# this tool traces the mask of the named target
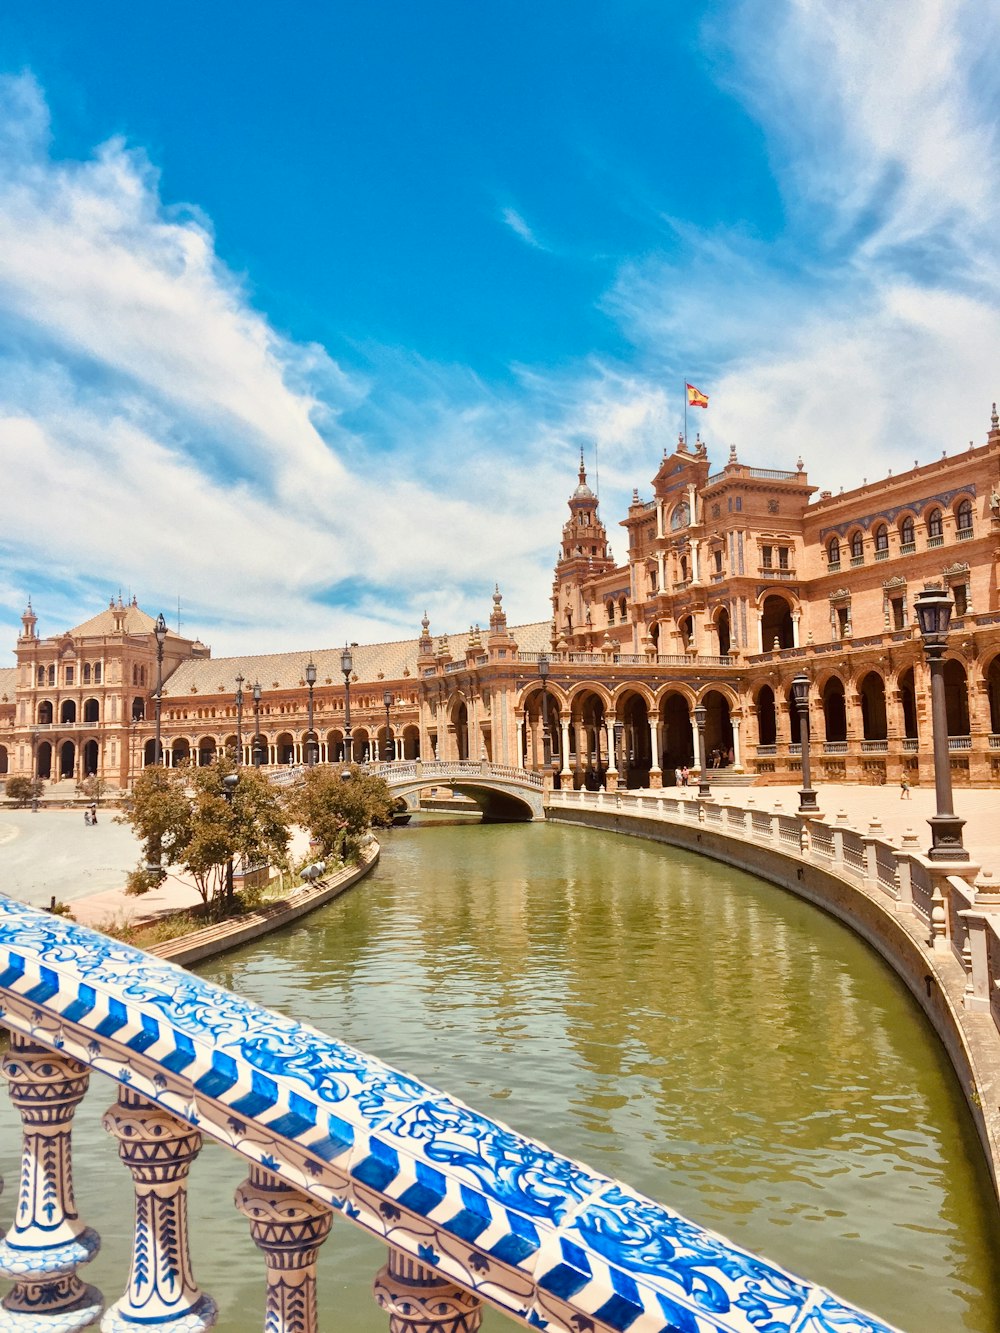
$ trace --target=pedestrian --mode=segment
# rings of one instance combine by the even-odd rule
[[[96,804],[92,803],[90,809],[90,821],[91,825],[96,826],[98,822]]]
[[[91,822],[90,810],[89,807],[84,809],[85,825],[89,826]]]
[[[911,789],[910,780],[908,774],[904,773],[901,780],[901,795],[900,799],[911,799]]]
[[[683,775],[681,767],[675,767],[675,786],[680,787],[684,785],[683,779]]]
[[[681,770],[682,786],[687,787],[689,786],[690,771],[686,763]]]

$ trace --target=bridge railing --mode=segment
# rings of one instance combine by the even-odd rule
[[[512,765],[497,764],[486,760],[417,760],[374,763],[363,765],[365,771],[377,774],[389,781],[426,777],[429,781],[428,786],[434,779],[463,778],[468,779],[480,777],[512,782],[541,789],[543,785],[543,774]]]
[[[654,1202],[361,1052],[292,1019],[271,1013],[164,961],[45,912],[0,897],[0,1001],[12,1044],[1,1064],[23,1124],[17,1209],[0,1247],[0,1273],[15,1284],[4,1299],[3,1327],[69,1332],[97,1322],[104,1299],[77,1274],[98,1249],[98,1234],[77,1212],[72,1187],[70,1126],[93,1073],[108,1076],[118,1093],[103,1119],[134,1182],[136,1202],[131,1272],[100,1326],[109,1332],[148,1326],[194,1333],[216,1321],[215,1302],[197,1286],[187,1235],[187,1174],[206,1136],[247,1159],[248,1175],[234,1199],[263,1255],[267,1281],[261,1323],[268,1333],[313,1333],[316,1327],[316,1257],[335,1217],[362,1228],[387,1246],[386,1264],[374,1277],[374,1297],[387,1312],[391,1333],[473,1333],[487,1304],[525,1326],[555,1330],[708,1333],[762,1328],[850,1328],[856,1333],[886,1333],[888,1327]]]

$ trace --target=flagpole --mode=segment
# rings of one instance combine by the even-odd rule
[[[687,445],[688,430],[687,423],[687,411],[688,401],[686,382],[683,389],[684,411],[684,438],[685,448]]]

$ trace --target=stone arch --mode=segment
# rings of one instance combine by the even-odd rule
[[[705,731],[705,753],[701,758],[703,767],[720,768],[728,765],[730,753],[735,754],[732,715],[732,703],[727,691],[718,687],[711,687],[704,692],[698,702],[706,708]]]
[[[67,699],[62,702],[60,709],[60,722],[64,724],[75,724],[77,719],[77,711],[76,702],[71,699]]]
[[[522,766],[537,771],[549,764],[553,758],[561,757],[561,734],[560,717],[565,704],[565,695],[562,690],[549,685],[543,691],[538,681],[533,681],[522,691],[518,706],[518,714],[523,720]]]
[[[732,643],[731,621],[728,607],[722,606],[716,612],[714,617],[719,655],[726,656],[730,654]]]
[[[99,763],[99,748],[96,739],[91,738],[82,746],[82,770],[84,778],[97,775]]]
[[[295,743],[291,732],[285,731],[279,734],[275,741],[276,762],[280,765],[292,765],[295,760]]]
[[[354,762],[358,763],[367,762],[370,757],[371,740],[369,731],[366,725],[352,730],[352,753]]]
[[[232,757],[236,756],[239,748],[238,737],[234,734],[230,734],[223,742],[223,749],[227,756]],[[238,760],[242,763],[244,755],[240,754]]]
[[[197,756],[197,762],[198,766],[208,766],[217,758],[217,745],[215,737],[211,736],[204,736],[198,741]]]
[[[341,764],[344,760],[344,737],[341,729],[329,730],[326,736],[326,749],[328,762]]]
[[[453,757],[461,762],[469,759],[470,731],[469,706],[464,693],[458,691],[449,699],[447,709],[447,722],[450,738],[453,743]]]
[[[51,779],[52,771],[53,749],[52,744],[48,741],[42,741],[38,747],[36,758],[36,776],[46,780]]]
[[[420,736],[419,727],[414,724],[409,724],[403,727],[402,738],[402,756],[404,760],[418,760],[420,756]]]
[[[777,719],[776,698],[773,688],[768,684],[763,684],[758,690],[754,699],[757,717],[758,745],[775,745],[777,740]]]
[[[915,683],[912,665],[900,673],[897,686],[903,717],[903,733],[906,738],[917,738],[918,732]]]
[[[580,683],[571,693],[568,702],[570,714],[570,752],[565,761],[573,769],[575,786],[596,790],[604,785],[608,762],[607,714],[610,702],[606,690],[595,685]]]
[[[92,697],[85,700],[83,706],[83,721],[86,723],[96,723],[100,721],[100,705],[98,699]]]
[[[75,774],[76,756],[76,744],[71,740],[65,740],[59,748],[59,775],[60,779],[73,778]]]
[[[140,696],[136,696],[132,699],[131,710],[131,717],[133,721],[140,721],[145,719],[145,700]]]
[[[785,686],[784,695],[784,705],[789,721],[790,743],[794,745],[800,745],[802,740],[801,731],[801,719],[790,682]]]
[[[771,651],[776,638],[780,649],[786,649],[794,646],[794,630],[792,617],[793,605],[788,598],[777,592],[769,592],[763,595],[760,605],[762,650],[766,652]]]
[[[191,763],[191,750],[190,743],[187,738],[180,737],[173,740],[171,747],[171,766],[176,767]]]
[[[1000,652],[990,661],[984,675],[990,714],[990,731],[994,734],[1000,734]]]
[[[0,744],[0,775],[6,775],[9,771],[9,764],[8,751],[6,746]]]
[[[616,764],[619,774],[619,787],[649,787],[652,752],[649,721],[651,701],[645,690],[632,686],[623,688],[616,696],[615,709],[616,717],[615,728]]]
[[[661,724],[661,767],[663,771],[663,780],[665,787],[675,783],[675,771],[693,763],[694,755],[693,724],[690,699],[687,692],[673,687],[667,687],[659,701],[658,708]]]
[[[155,738],[151,738],[145,742],[143,749],[143,766],[153,766],[156,762],[156,745]]]
[[[862,716],[863,738],[867,740],[885,740],[888,734],[885,683],[883,678],[877,671],[870,671],[863,678],[858,688]]]
[[[832,674],[822,686],[821,696],[824,720],[825,738],[826,742],[844,742],[847,738],[846,699],[844,683],[839,676]]]
[[[37,713],[37,721],[39,725],[51,725],[54,719],[54,708],[51,700],[43,700],[38,704]]]
[[[955,658],[949,658],[944,663],[943,668],[948,736],[966,737],[970,735],[970,724],[967,674],[963,663]]]

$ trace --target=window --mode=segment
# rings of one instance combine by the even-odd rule
[[[833,569],[839,569],[840,565],[840,541],[835,537],[830,540],[827,549],[829,567]]]
[[[972,502],[967,498],[961,501],[956,510],[956,520],[957,532],[960,534],[971,533],[973,526],[973,511]]]
[[[841,606],[836,608],[837,626],[838,634],[841,639],[850,633],[850,611],[848,606]]]
[[[773,547],[769,545],[763,545],[761,549],[761,558],[763,567],[768,568],[772,566]]]
[[[875,548],[876,552],[887,552],[889,548],[889,538],[888,529],[885,524],[881,524],[875,531]]]
[[[778,547],[778,561],[779,569],[785,570],[789,569],[789,548],[785,547]]]
[[[902,631],[905,627],[905,599],[901,595],[890,599],[891,620],[892,626],[895,631]]]
[[[101,663],[95,663],[93,671],[93,680],[95,684],[100,684],[102,677],[102,667]]]
[[[902,521],[900,525],[900,532],[901,546],[904,553],[912,552],[915,548],[915,525],[913,517],[908,515]]]
[[[929,513],[927,521],[928,545],[933,546],[941,545],[943,541],[943,519],[942,512],[939,508],[935,508]]]
[[[606,607],[608,624],[610,625],[614,624],[615,616],[615,604],[613,600],[609,600]]]
[[[37,669],[37,685],[44,685],[45,681],[45,670],[44,666],[39,666]]]
[[[621,621],[624,622],[627,614],[627,600],[624,596],[620,598],[619,608]]]
[[[53,664],[48,666],[48,685],[55,685],[56,671],[55,665]]]
[[[722,573],[722,550],[717,550],[713,553],[714,563],[714,570],[717,575]]]
[[[67,665],[64,672],[65,678],[65,683],[68,687],[74,683],[74,667],[71,665]]]
[[[737,512],[742,512],[742,497],[735,497],[735,508]]]
[[[954,600],[954,613],[956,617],[963,617],[968,613],[967,584],[963,582],[951,585],[949,590]]]
[[[855,566],[862,564],[864,557],[864,541],[862,533],[859,529],[851,537],[850,542],[851,564]]]

